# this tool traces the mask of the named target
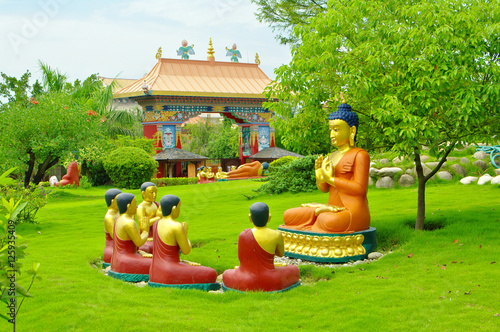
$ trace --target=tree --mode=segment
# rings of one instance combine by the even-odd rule
[[[181,136],[183,147],[185,150],[205,156],[212,159],[228,158],[237,157],[238,155],[238,129],[231,126],[231,120],[227,119],[224,119],[223,123],[212,123],[207,119],[196,123],[189,124],[185,126],[189,134]]]
[[[310,19],[326,11],[328,0],[252,0],[253,3],[257,4],[259,8],[256,15],[260,22],[266,22],[273,31],[279,34],[275,37],[283,44],[295,44],[298,40],[293,33],[294,27],[299,24],[304,25],[308,23]]]
[[[40,182],[48,169],[55,165],[70,153],[76,151],[80,147],[95,140],[100,139],[100,130],[99,119],[91,112],[80,107],[81,105],[75,104],[71,96],[63,92],[55,92],[48,94],[42,94],[38,100],[32,100],[29,106],[25,106],[21,101],[3,107],[0,119],[0,144],[6,166],[19,166],[24,174],[24,184],[27,189],[31,181],[36,184]]]
[[[441,167],[452,150],[465,142],[488,142],[499,132],[500,76],[500,26],[498,22],[500,7],[496,1],[473,0],[466,2],[455,0],[423,0],[345,1],[329,1],[329,11],[311,20],[309,25],[299,26],[294,30],[301,43],[294,51],[291,63],[277,69],[277,84],[269,88],[268,94],[288,103],[271,103],[270,107],[280,116],[288,112],[290,105],[299,105],[305,109],[318,107],[318,99],[335,107],[343,96],[361,116],[371,120],[373,126],[399,155],[413,156],[418,178],[418,208],[415,229],[423,229],[425,214],[425,184]],[[426,146],[430,153],[439,158],[439,164],[428,174],[424,174],[420,154]],[[302,130],[310,130],[305,124]],[[299,139],[301,133],[293,138]]]

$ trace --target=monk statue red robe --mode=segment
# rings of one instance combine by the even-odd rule
[[[261,163],[258,161],[252,161],[254,162],[244,164],[239,166],[236,170],[233,170],[227,173],[227,179],[241,178],[254,177],[261,176],[263,171],[263,170],[267,169],[269,165],[268,164],[267,162]]]
[[[367,195],[370,161],[369,155],[364,149],[354,147],[359,122],[357,114],[351,111],[350,104],[341,104],[338,109],[329,116],[329,124],[331,143],[338,149],[324,159],[321,155],[315,162],[316,183],[319,190],[329,194],[328,204],[311,203],[287,210],[284,214],[284,225],[279,228],[285,228],[327,233],[349,233],[367,230],[370,225],[370,215],[368,206]]]
[[[69,184],[73,184],[76,186],[80,185],[79,184],[79,172],[78,165],[76,161],[72,161],[74,162],[70,163],[67,169],[67,174],[62,177],[61,181],[56,184],[56,186],[60,187],[65,186]]]
[[[249,215],[250,221],[254,224],[254,228],[245,230],[239,235],[238,244],[238,257],[241,265],[235,269],[227,270],[223,273],[223,288],[242,291],[281,291],[290,289],[300,284],[300,273],[298,267],[294,265],[284,266],[275,266],[274,261],[274,255],[283,256],[285,251],[283,237],[280,231],[274,230],[267,227],[267,223],[270,221],[271,217],[268,206],[263,203],[255,203],[251,206]]]
[[[115,223],[114,234],[114,247],[109,275],[113,277],[127,281],[147,281],[149,277],[149,270],[152,260],[142,256],[137,252],[138,248],[146,242],[149,231],[149,226],[144,220],[140,220],[143,231],[140,231],[134,219],[137,211],[137,204],[135,196],[129,193],[121,193],[116,198],[117,204],[120,215]]]
[[[151,182],[146,182],[141,185],[141,192],[143,200],[139,205],[137,211],[137,217],[139,221],[143,220],[143,224],[149,224],[150,227],[158,220],[160,219],[158,206],[158,203],[156,202],[157,192],[157,188],[155,184]],[[153,253],[153,228],[149,227],[149,233],[148,238],[145,244],[139,248],[141,250],[147,253]]]
[[[210,290],[219,289],[220,285],[216,282],[217,274],[214,269],[195,263],[180,260],[179,255],[181,251],[185,255],[189,254],[191,250],[191,244],[187,236],[188,226],[185,222],[181,223],[175,220],[179,217],[181,209],[181,202],[178,196],[172,195],[167,195],[162,197],[160,204],[163,216],[161,219],[154,224],[154,250],[152,262],[149,272],[149,285],[153,287],[165,287],[194,288],[204,290]]]
[[[108,207],[107,213],[104,218],[105,246],[103,256],[103,267],[105,268],[111,264],[111,260],[113,251],[113,243],[114,245],[113,236],[114,224],[119,215],[118,207],[116,201],[116,196],[122,192],[118,189],[108,189],[105,194],[105,201]]]

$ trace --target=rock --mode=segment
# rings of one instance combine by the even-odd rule
[[[369,177],[368,180],[368,185],[370,186],[374,185],[374,183],[372,177]]]
[[[474,158],[480,160],[486,159],[488,156],[486,152],[484,151],[478,151],[473,154],[473,156]]]
[[[436,174],[438,178],[445,180],[452,180],[452,174],[450,172],[446,171],[439,171],[441,172],[437,172],[437,174]]]
[[[422,163],[423,172],[424,176],[427,176],[431,171],[431,170],[427,165]],[[416,174],[417,174],[416,170],[416,166],[413,170],[415,175]]]
[[[379,252],[372,252],[368,254],[367,258],[372,260],[377,259],[383,256],[383,254]]]
[[[420,156],[421,162],[425,162],[429,160],[430,157],[426,155],[422,155]]]
[[[380,161],[381,164],[385,164],[389,163],[389,160],[386,158],[382,158]]]
[[[451,167],[455,174],[459,175],[463,177],[465,177],[467,174],[467,172],[465,168],[459,164],[455,164],[451,166]]]
[[[481,171],[485,171],[488,167],[488,165],[485,161],[481,160],[477,160],[472,163],[472,164],[480,169]]]
[[[405,173],[411,175],[414,173],[412,169],[407,169]]]
[[[478,181],[478,185],[483,185],[491,181],[494,178],[490,175],[488,174],[484,174],[486,175],[481,176]]]
[[[458,159],[457,157],[447,157],[447,161],[454,161]]]
[[[371,161],[370,163],[370,167],[373,167],[377,164],[375,162]]]
[[[393,159],[392,162],[395,163],[399,163],[403,161],[404,161],[404,157],[397,157]]]
[[[469,159],[465,157],[463,157],[460,159],[460,163],[466,165],[470,163]]]
[[[460,181],[461,183],[466,185],[476,181],[478,180],[478,177],[470,176],[469,176],[462,178]]]
[[[376,188],[393,188],[394,186],[394,181],[391,177],[387,176],[383,177],[381,177],[378,181],[377,179],[376,185],[375,183]]]
[[[377,168],[372,168],[374,167],[370,168],[369,172],[369,176],[372,177],[378,177],[379,171]]]
[[[381,178],[382,177],[387,176],[394,177],[396,173],[404,171],[400,168],[396,167],[385,167],[378,170],[378,173]]]
[[[427,162],[426,165],[431,168],[435,168],[439,163],[440,162]],[[446,162],[444,162],[442,166],[445,166],[446,164]]]
[[[407,174],[403,174],[400,178],[399,181],[399,185],[402,187],[407,187],[411,186],[415,184],[415,180],[412,176]]]
[[[495,174],[495,175],[499,176],[500,174],[500,168],[498,168],[494,170]]]
[[[500,175],[498,175],[491,180],[491,184],[500,184]]]

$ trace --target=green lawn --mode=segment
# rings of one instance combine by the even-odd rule
[[[455,184],[430,184],[427,190],[427,223],[442,228],[431,231],[416,232],[409,227],[416,215],[416,189],[369,189],[369,200],[373,226],[377,228],[379,249],[387,255],[376,261],[361,265],[328,267],[301,265],[302,286],[285,293],[229,293],[215,294],[186,290],[143,288],[110,278],[91,265],[101,257],[104,245],[103,220],[106,209],[103,194],[107,188],[77,189],[57,189],[49,204],[38,213],[38,225],[19,225],[17,231],[29,243],[25,267],[34,262],[41,262],[39,271],[44,280],[35,282],[31,290],[34,297],[24,301],[16,326],[18,331],[121,331],[205,331],[312,330],[368,330],[384,331],[407,330],[497,330],[500,325],[500,230],[500,186]],[[249,206],[258,200],[267,203],[273,216],[270,226],[275,228],[281,223],[284,210],[308,202],[326,202],[327,196],[319,192],[299,194],[261,195],[249,201],[244,195],[255,195],[251,190],[262,184],[247,180],[197,185],[158,188],[158,199],[165,194],[177,194],[183,202],[179,220],[189,222],[189,236],[194,248],[185,258],[215,268],[219,273],[238,264],[236,243],[240,232],[251,225],[248,219]],[[0,330],[10,330],[11,325],[1,320]],[[132,191],[141,202],[140,192]]]

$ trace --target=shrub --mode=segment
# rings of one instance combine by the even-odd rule
[[[169,186],[181,185],[198,184],[198,180],[195,176],[194,178],[159,178],[151,179],[151,182],[156,183],[154,184],[158,187]]]
[[[140,187],[142,183],[150,181],[156,170],[158,163],[141,148],[133,147],[123,147],[112,151],[104,161],[104,167],[110,178],[116,187],[135,189]]]
[[[32,184],[27,188],[24,187],[21,182],[16,184],[5,185],[0,188],[0,194],[8,200],[12,199],[17,202],[18,201],[26,202],[25,207],[18,213],[16,222],[17,224],[24,223],[34,223],[36,222],[35,218],[38,210],[47,204],[49,195],[52,192],[42,185],[37,186]]]
[[[273,172],[274,171],[279,167],[286,165],[293,161],[297,159],[297,157],[288,156],[284,156],[271,162],[269,165],[269,172]]]
[[[316,155],[311,155],[302,158],[298,158],[286,164],[276,168],[269,177],[269,181],[260,187],[257,191],[263,191],[270,194],[278,194],[289,191],[294,193],[301,192],[309,192],[316,189],[316,182],[314,168],[314,164],[317,157]]]

